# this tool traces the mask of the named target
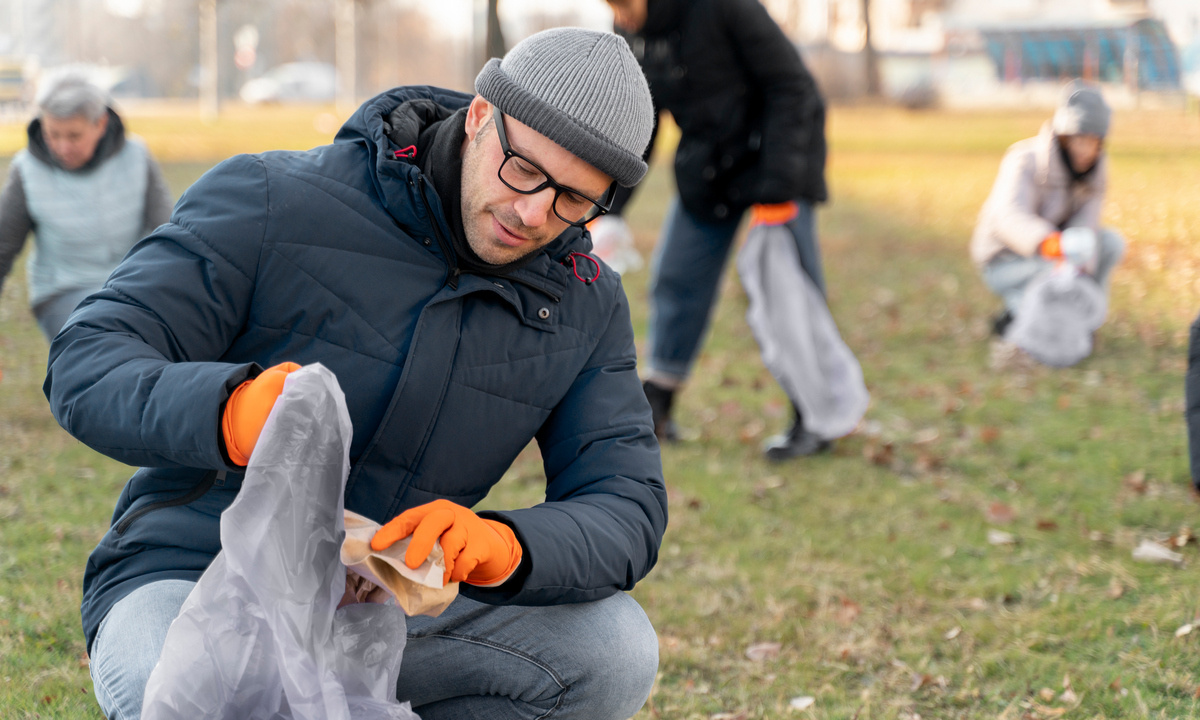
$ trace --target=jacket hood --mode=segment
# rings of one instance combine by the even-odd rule
[[[470,103],[474,96],[457,91],[429,86],[403,86],[386,91],[365,102],[344,124],[335,137],[334,143],[361,143],[368,149],[375,162],[374,183],[390,210],[400,219],[397,210],[414,201],[410,182],[415,184],[422,176],[415,151],[421,131],[433,123],[442,120]],[[540,251],[556,262],[562,262],[571,252],[586,253],[591,250],[590,235],[579,228],[569,227],[560,236]],[[439,198],[432,209],[445,217],[446,211],[457,212],[457,208],[449,209],[442,207]],[[531,266],[527,268],[539,275],[544,274]]]
[[[112,108],[106,108],[108,116],[108,125],[104,136],[100,139],[90,160],[79,168],[67,172],[85,173],[98,166],[121,150],[125,143],[125,128],[119,115]],[[30,122],[27,128],[28,146],[29,153],[42,162],[55,168],[66,170],[52,153],[45,141],[41,129],[42,124],[40,117]]]

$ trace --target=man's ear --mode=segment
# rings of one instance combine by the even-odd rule
[[[465,128],[467,139],[472,142],[481,129],[485,127],[492,117],[492,106],[480,96],[476,95],[469,106],[465,122]]]
[[[106,132],[109,116],[106,110],[97,121],[96,124],[100,133],[102,134]]]

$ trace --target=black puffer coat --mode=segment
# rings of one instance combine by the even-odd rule
[[[828,199],[824,173],[826,146],[824,134],[825,108],[818,89],[795,47],[757,0],[648,0],[648,18],[637,35],[625,34],[646,75],[658,109],[669,111],[682,132],[675,159],[676,182],[684,207],[701,219],[722,220],[734,216],[753,204],[783,202],[799,198],[818,203]]]

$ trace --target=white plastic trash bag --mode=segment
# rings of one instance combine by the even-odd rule
[[[632,232],[623,218],[617,215],[601,215],[588,224],[593,244],[592,253],[601,259],[619,274],[637,271],[643,267],[644,261],[635,246]]]
[[[738,271],[749,302],[747,321],[760,347],[764,363],[802,413],[806,429],[824,439],[834,439],[852,432],[868,408],[869,397],[858,361],[842,339],[824,300],[802,267],[793,235],[786,225],[756,225],[751,227],[737,260]]]
[[[1006,339],[1022,349],[1036,360],[1047,365],[1063,367],[1073,365],[1091,354],[1093,347],[1093,334],[1104,322],[1107,311],[1107,298],[1104,291],[1095,280],[1070,263],[1064,263],[1034,278],[1027,287],[1014,320],[1005,334]]]
[[[252,455],[239,494],[220,519],[222,549],[196,585],[169,630],[161,658],[152,673],[145,694],[142,717],[146,720],[205,718],[339,720],[354,718],[417,719],[409,704],[396,701],[395,692],[406,636],[404,611],[392,604],[354,604],[335,609],[345,590],[345,568],[338,559],[343,535],[343,489],[348,474],[351,425],[342,393],[332,372],[316,363],[289,374]]]

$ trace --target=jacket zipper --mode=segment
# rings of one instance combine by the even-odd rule
[[[207,493],[219,478],[220,484],[224,484],[226,472],[213,470],[205,474],[199,482],[183,495],[178,497],[148,504],[134,512],[127,515],[117,524],[115,530],[118,535],[123,535],[134,521],[150,512],[165,508],[190,504]]]
[[[422,198],[426,205],[428,212],[430,224],[448,266],[448,273],[447,282],[452,289],[457,289],[461,272],[457,265],[456,258],[452,249],[439,228],[437,220],[432,211],[432,206],[426,193],[427,179],[422,175],[418,180]]]

